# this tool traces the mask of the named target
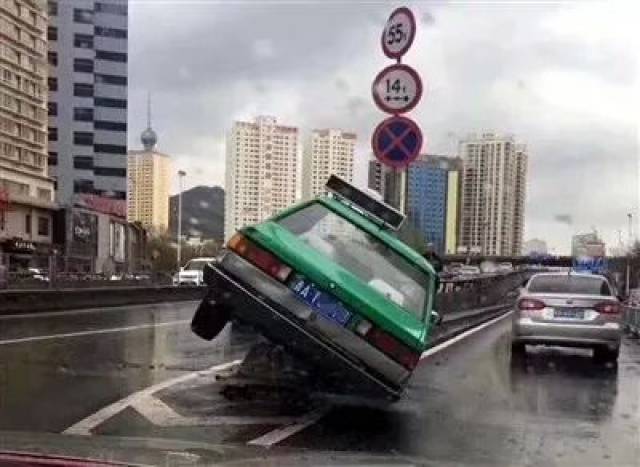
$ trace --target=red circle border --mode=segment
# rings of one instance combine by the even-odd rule
[[[412,45],[414,41],[416,33],[416,22],[415,17],[413,13],[409,8],[405,7],[399,7],[392,12],[386,22],[383,31],[381,35],[381,43],[382,49],[385,55],[390,58],[394,59],[398,59],[405,55]],[[405,47],[399,51],[394,53],[387,49],[384,39],[386,27],[389,22],[395,15],[400,13],[405,13],[409,18],[412,28],[412,33],[410,38]]]
[[[371,142],[372,148],[376,159],[388,166],[398,169],[404,168],[411,164],[422,152],[422,147],[426,139],[423,135],[421,130],[416,122],[406,117],[400,116],[393,116],[384,120],[377,125],[372,135]],[[383,156],[381,150],[377,146],[377,136],[382,129],[393,122],[393,121],[401,120],[409,125],[416,133],[418,140],[417,149],[411,157],[404,161],[400,162],[391,160]]]

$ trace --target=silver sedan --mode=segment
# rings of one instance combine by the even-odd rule
[[[537,344],[559,346],[592,348],[595,358],[603,360],[616,360],[618,356],[622,332],[622,309],[614,289],[605,277],[597,275],[570,273],[541,273],[533,276],[522,290],[513,317],[512,350],[513,355],[524,354],[526,344]]]

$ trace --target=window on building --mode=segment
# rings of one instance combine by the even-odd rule
[[[94,34],[97,36],[109,37],[114,38],[120,38],[127,39],[127,30],[121,29],[104,27],[100,26],[96,26],[95,29]]]
[[[89,59],[81,58],[75,58],[74,61],[74,72],[82,72],[93,73],[94,69],[94,65],[93,60]]]
[[[56,66],[58,65],[58,56],[57,52],[53,51],[49,51],[47,55],[48,60],[48,64],[55,67]]]
[[[126,123],[122,122],[99,121],[95,121],[94,126],[95,129],[105,130],[112,131],[118,131],[123,132],[127,130],[127,126]]]
[[[58,31],[57,27],[53,26],[48,26],[47,31],[47,39],[50,41],[57,41],[58,37]]]
[[[93,36],[85,34],[74,34],[74,46],[78,48],[93,49],[94,45],[94,41]]]
[[[57,78],[53,77],[49,77],[47,82],[48,84],[48,90],[51,91],[57,91],[58,89],[58,83]]]
[[[111,61],[126,63],[127,61],[127,53],[113,52],[97,50],[96,53],[96,59]]]
[[[74,22],[79,23],[88,24],[92,24],[93,20],[93,11],[88,9],[74,8],[73,13]]]
[[[123,99],[116,99],[110,98],[96,97],[94,100],[94,104],[101,107],[120,108],[127,109],[127,101]]]
[[[122,177],[126,177],[126,169],[124,168],[97,167],[95,167],[94,171],[94,175],[99,176],[107,176]]]
[[[57,141],[58,139],[58,131],[57,127],[48,127],[48,139],[50,142],[53,141]]]
[[[56,152],[49,152],[48,155],[48,165],[53,166],[57,165],[58,161],[58,153]]]
[[[26,214],[25,217],[25,233],[30,235],[32,231],[32,217],[30,214]]]
[[[123,76],[112,75],[96,74],[95,77],[95,82],[98,83],[114,85],[127,85],[127,77]]]
[[[94,88],[93,84],[85,83],[74,83],[74,96],[81,97],[93,97],[94,93]]]
[[[51,116],[56,116],[57,114],[57,103],[55,102],[48,102],[48,115]]]
[[[96,12],[112,14],[123,16],[127,16],[127,4],[99,3],[95,3],[95,10]]]
[[[121,154],[123,155],[127,153],[126,146],[106,144],[94,144],[94,151],[98,153],[115,154]]]
[[[94,135],[92,132],[74,132],[73,144],[77,145],[93,145]]]
[[[38,219],[38,231],[37,231],[39,236],[48,236],[49,234],[49,220],[47,217],[43,217],[39,216]]]
[[[94,183],[92,180],[82,179],[75,179],[74,182],[74,193],[80,193],[93,194],[95,191],[94,187]]]
[[[74,169],[85,170],[93,170],[94,166],[94,160],[92,156],[73,156],[73,165]]]
[[[94,112],[93,108],[74,108],[74,120],[77,121],[85,121],[89,122],[93,121],[94,117]]]
[[[49,0],[48,3],[48,15],[51,16],[56,16],[58,13],[58,5],[57,1],[53,0]]]

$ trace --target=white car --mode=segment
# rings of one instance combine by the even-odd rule
[[[203,270],[206,264],[212,262],[215,258],[193,258],[184,265],[173,277],[173,285],[189,285],[202,286],[204,285],[203,274]]]

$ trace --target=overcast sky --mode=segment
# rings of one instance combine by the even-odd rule
[[[411,116],[422,126],[428,153],[455,154],[459,137],[486,130],[513,134],[530,149],[525,238],[544,238],[557,253],[568,253],[570,234],[596,227],[609,245],[617,243],[619,228],[626,240],[628,211],[639,218],[638,149],[639,100],[638,71],[638,38],[639,10],[632,3],[592,3],[524,4],[407,2],[419,19],[417,38],[403,62],[418,69],[427,92]],[[235,119],[250,119],[261,114],[273,115],[284,124],[300,126],[305,136],[311,128],[335,127],[357,132],[356,182],[365,183],[371,131],[384,116],[374,105],[370,96],[371,81],[379,69],[391,63],[380,50],[380,34],[386,18],[398,2],[276,2],[152,1],[130,0],[129,147],[139,148],[139,134],[145,126],[146,91],[152,94],[154,127],[159,135],[159,149],[173,156],[176,168],[187,170],[187,185],[224,185],[224,135]]]

